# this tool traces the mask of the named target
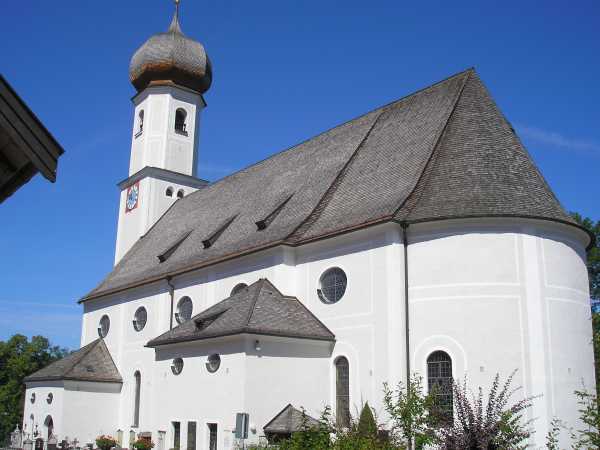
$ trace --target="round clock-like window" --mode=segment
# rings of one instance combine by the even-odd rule
[[[341,268],[336,267],[326,270],[321,276],[319,282],[319,288],[317,291],[319,298],[325,303],[331,304],[339,301],[345,293],[347,285],[347,278],[345,273]]]
[[[184,323],[192,317],[193,308],[193,304],[191,298],[187,296],[183,296],[179,301],[177,306],[177,310],[175,316],[177,323],[180,324]]]
[[[36,394],[34,393],[32,393],[30,399],[30,401],[32,404],[35,403],[36,398]]]
[[[53,400],[53,395],[52,393],[48,393],[46,400],[48,404],[51,404]]]
[[[136,311],[134,315],[133,325],[135,330],[139,332],[140,331],[145,327],[147,320],[147,310],[143,307],[139,307]]]
[[[101,338],[105,338],[108,334],[110,327],[110,320],[108,316],[109,315],[103,315],[99,322],[98,333]]]
[[[221,359],[219,355],[217,354],[211,354],[208,358],[206,363],[206,367],[209,372],[212,373],[216,372],[219,368],[221,363]]]
[[[174,375],[180,375],[183,369],[184,363],[182,358],[175,358],[172,363],[171,369]]]
[[[137,183],[128,188],[127,192],[126,203],[126,211],[130,211],[136,208],[138,203],[139,195],[139,184]]]

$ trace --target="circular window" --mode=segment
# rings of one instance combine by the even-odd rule
[[[319,288],[317,291],[320,300],[329,304],[338,302],[343,296],[346,290],[347,284],[347,278],[345,273],[342,269],[335,267],[337,268],[331,268],[325,271],[321,276],[319,282]]]
[[[246,287],[247,289],[247,284],[243,283],[238,283],[232,290],[230,296],[233,296],[239,293],[245,289]]]
[[[184,191],[185,190],[181,189],[177,192],[177,195],[178,199],[182,199],[183,198],[185,194],[184,195]]]
[[[110,321],[109,316],[105,315],[100,319],[98,331],[100,337],[102,338],[106,337],[109,331],[110,327]]]
[[[221,363],[221,359],[219,355],[217,354],[213,354],[208,357],[208,359],[206,365],[207,370],[211,373],[212,373],[216,372],[219,368]]]
[[[168,187],[165,192],[165,195],[168,197],[172,197],[173,195],[173,189],[172,187]]]
[[[182,358],[175,358],[172,363],[171,369],[174,375],[180,375],[183,369],[184,363]]]
[[[191,298],[186,296],[181,298],[178,303],[177,307],[177,311],[175,317],[178,323],[181,324],[188,320],[192,317],[193,308],[193,304]]]
[[[48,393],[47,399],[46,400],[48,404],[51,404],[53,400],[53,395],[52,393]]]
[[[147,320],[147,312],[145,308],[143,307],[139,307],[136,311],[134,315],[133,325],[135,330],[139,332],[140,331],[145,327]]]
[[[32,404],[35,403],[36,398],[36,394],[34,393],[32,393],[30,399],[30,400]]]

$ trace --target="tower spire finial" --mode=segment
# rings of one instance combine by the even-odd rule
[[[168,31],[170,32],[174,32],[182,34],[182,33],[179,22],[179,12],[180,0],[174,0],[175,6],[175,10],[173,18]]]

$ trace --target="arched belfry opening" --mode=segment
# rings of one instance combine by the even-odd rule
[[[51,415],[48,415],[45,419],[44,421],[45,439],[48,440],[53,436],[54,426],[53,419]]]

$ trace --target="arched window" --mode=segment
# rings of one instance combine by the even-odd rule
[[[144,110],[140,110],[140,111],[138,115],[138,134],[140,134],[143,132],[144,122]]]
[[[349,385],[349,363],[346,357],[340,356],[335,360],[336,378],[336,422],[339,427],[350,427],[350,408]]]
[[[166,190],[165,193],[165,194],[167,197],[171,197],[173,196],[173,192],[174,192],[173,188],[169,186]]]
[[[187,135],[186,124],[186,122],[187,114],[185,110],[181,108],[176,109],[175,120],[175,130],[177,133]]]
[[[230,294],[230,296],[233,296],[241,292],[246,288],[247,288],[247,284],[243,283],[237,283],[239,284],[235,285]]]
[[[179,189],[177,193],[177,197],[178,199],[182,199],[184,197],[185,193],[183,189]]]
[[[433,393],[435,399],[436,409],[440,415],[440,419],[446,421],[451,421],[453,416],[452,361],[449,355],[442,351],[434,351],[427,359],[427,374],[428,388],[429,392]]]
[[[46,430],[46,439],[49,440],[52,436],[53,438],[53,432],[54,428],[52,416],[48,415],[45,420],[44,422],[44,426]]]
[[[135,382],[134,403],[134,407],[133,422],[132,427],[139,427],[140,398],[141,388],[141,375],[139,371],[136,371],[134,375]]]

